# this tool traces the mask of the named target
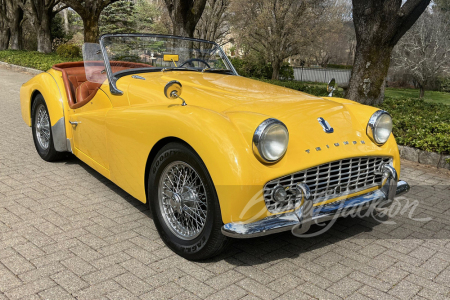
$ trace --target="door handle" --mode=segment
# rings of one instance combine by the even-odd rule
[[[81,124],[81,122],[71,121],[68,122],[73,126],[78,126],[76,125]]]

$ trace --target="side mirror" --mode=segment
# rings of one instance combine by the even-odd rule
[[[336,83],[335,78],[332,78],[328,84],[327,87],[327,92],[329,93],[328,97],[332,97],[333,95],[333,93],[336,89]]]
[[[170,99],[174,100],[179,98],[183,101],[182,106],[186,106],[186,103],[183,98],[180,97],[180,96],[182,92],[182,86],[180,82],[175,80],[168,82],[164,88],[164,93],[167,98]]]

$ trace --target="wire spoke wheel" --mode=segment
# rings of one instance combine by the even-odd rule
[[[44,105],[40,105],[37,111],[36,116],[36,124],[35,128],[36,132],[36,136],[40,146],[45,150],[49,148],[50,138],[50,123],[48,114],[46,109]]]
[[[205,226],[207,217],[207,197],[204,184],[195,170],[187,163],[180,161],[175,161],[166,166],[161,175],[158,188],[158,197],[159,205],[164,221],[173,234],[179,238],[185,240],[192,240],[199,236]]]

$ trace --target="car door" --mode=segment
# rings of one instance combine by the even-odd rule
[[[70,121],[72,124],[75,150],[80,152],[105,169],[109,170],[109,165],[107,157],[107,144],[105,119],[108,112],[112,107],[110,100],[106,94],[100,88],[91,101],[79,108],[75,109],[70,117]],[[103,85],[102,88],[107,88],[107,85]]]

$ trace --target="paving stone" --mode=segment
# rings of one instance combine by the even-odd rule
[[[324,235],[305,239],[294,238],[289,232],[260,238],[234,241],[225,254],[207,261],[191,262],[174,254],[160,238],[145,206],[73,156],[60,162],[48,163],[39,158],[34,148],[30,128],[24,125],[20,112],[19,91],[21,84],[29,80],[30,75],[0,69],[0,103],[0,142],[10,137],[10,143],[0,143],[0,300],[21,299],[96,299],[282,299],[448,299],[450,295],[450,172],[402,160],[402,179],[409,181],[412,187],[400,203],[417,200],[420,204],[415,213],[416,218],[431,217],[431,221],[424,223],[411,220],[404,214],[390,218],[395,224],[380,224],[373,220],[347,218],[337,221],[333,228]],[[419,152],[402,146],[402,155],[419,161]]]

